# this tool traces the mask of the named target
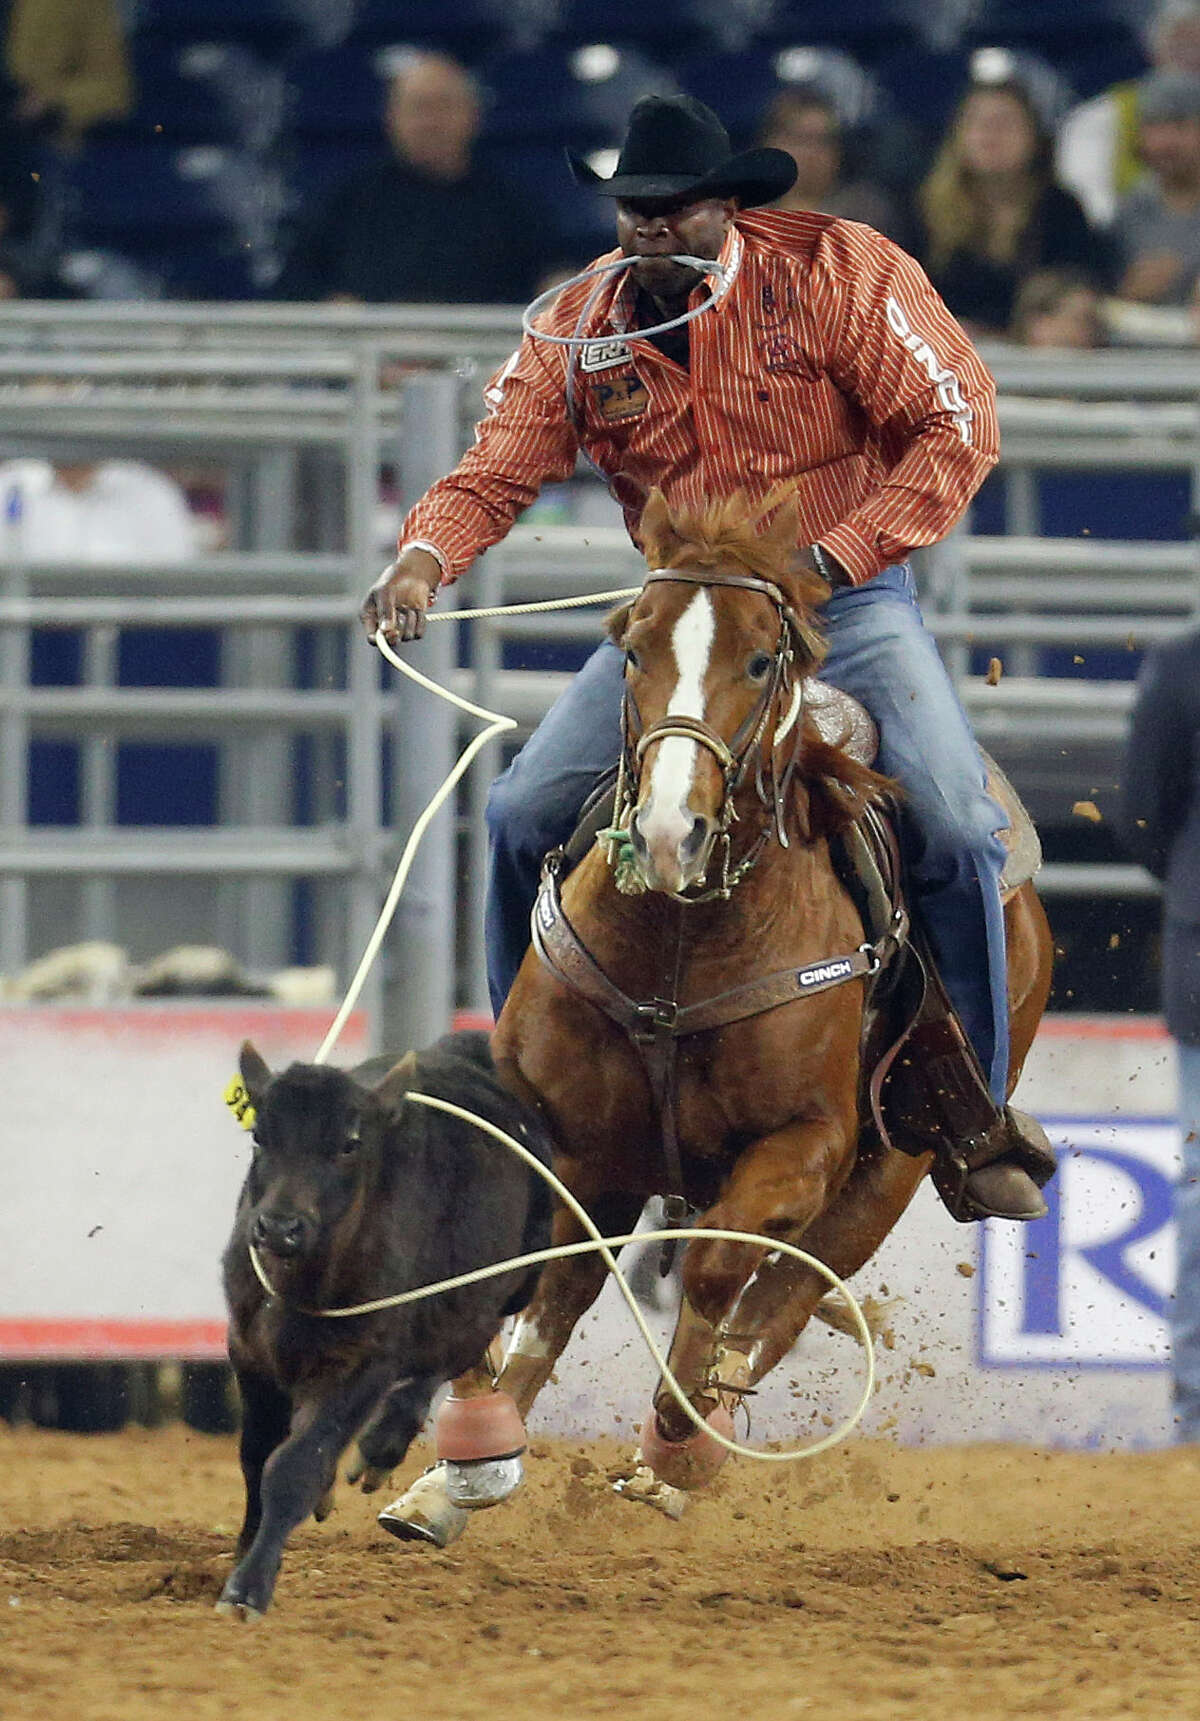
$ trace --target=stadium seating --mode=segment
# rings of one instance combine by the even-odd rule
[[[512,54],[486,63],[481,69],[488,94],[484,138],[498,144],[552,142],[587,147],[618,142],[633,104],[644,94],[665,92],[676,87],[670,75],[641,52],[594,43],[578,50],[551,44],[526,53]]]
[[[1139,33],[1130,22],[1128,5],[1122,0],[990,0],[962,36],[964,49],[991,45],[1027,48],[1047,60],[1066,80],[1083,100],[1116,82],[1139,75],[1146,61]]]
[[[362,0],[344,39],[347,45],[376,48],[397,44],[412,44],[440,49],[470,64],[502,49],[514,34],[513,14],[520,15],[520,0],[509,9],[496,0],[436,0]]]
[[[565,249],[564,263],[576,259],[580,263],[614,245],[612,200],[575,184],[561,144],[520,144],[484,148],[480,158],[501,178],[526,197],[532,209],[544,208]]]
[[[760,40],[768,44],[799,42],[836,45],[852,49],[869,64],[882,53],[903,45],[913,37],[913,10],[906,0],[854,0],[850,5],[844,0],[777,0],[759,34]]]
[[[288,136],[303,142],[379,142],[386,95],[386,82],[376,49],[353,44],[342,44],[334,48],[310,50],[289,61],[286,72],[285,122]]]
[[[136,34],[141,41],[178,44],[202,41],[238,42],[252,47],[266,55],[279,55],[303,41],[310,30],[304,8],[293,0],[139,0],[136,16]]]

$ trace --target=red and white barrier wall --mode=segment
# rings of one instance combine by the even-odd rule
[[[1032,1226],[956,1226],[927,1189],[855,1285],[886,1305],[890,1345],[880,1347],[882,1383],[866,1428],[908,1440],[1014,1439],[1059,1444],[1157,1444],[1171,1437],[1166,1312],[1175,1269],[1169,1195],[1178,1160],[1173,1051],[1157,1022],[1145,1018],[1055,1017],[1048,1019],[1030,1058],[1018,1097],[1045,1122],[1062,1155],[1049,1217]],[[0,1010],[0,1165],[0,1359],[219,1357],[225,1329],[217,1266],[248,1157],[248,1141],[222,1102],[241,1039],[250,1036],[273,1066],[311,1057],[327,1026],[327,1014],[237,1004],[149,1004],[132,1009],[25,1008]],[[637,1428],[654,1375],[616,1298],[608,1290],[580,1327],[534,1420],[580,1434]],[[853,1402],[858,1359],[851,1339],[813,1329],[754,1402],[754,1438],[800,1438]],[[365,1024],[356,1018],[337,1049],[338,1062],[364,1055]]]

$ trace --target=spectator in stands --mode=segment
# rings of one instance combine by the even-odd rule
[[[1141,154],[1148,176],[1121,201],[1113,230],[1122,265],[1117,291],[1120,297],[1142,304],[1183,305],[1190,302],[1200,281],[1200,76],[1174,72],[1155,72],[1138,85]]]
[[[794,186],[772,206],[780,210],[809,210],[866,223],[901,243],[906,238],[905,225],[896,204],[886,190],[866,179],[847,177],[842,124],[835,104],[821,88],[803,84],[782,89],[768,106],[761,125],[758,141],[763,146],[781,149],[791,156],[798,170]]]
[[[385,118],[390,157],[343,183],[303,230],[280,278],[276,293],[284,299],[364,302],[523,303],[531,297],[540,278],[559,258],[545,220],[472,161],[480,120],[480,94],[469,73],[447,56],[413,53],[392,80]]]
[[[198,550],[197,530],[182,489],[164,473],[139,461],[121,460],[56,463],[34,459],[17,459],[0,464],[0,555],[5,560],[75,563],[81,565],[151,564],[184,561]]]
[[[1070,111],[1059,130],[1057,161],[1059,181],[1077,196],[1092,223],[1105,229],[1112,224],[1120,200],[1132,190],[1144,171],[1139,145],[1138,83],[1132,78],[1083,103]],[[1200,76],[1200,0],[1160,0],[1146,29],[1145,40],[1152,69]]]
[[[1010,338],[1024,346],[1074,349],[1093,349],[1107,344],[1101,297],[1093,283],[1084,275],[1068,269],[1037,270],[1023,282],[1016,296]]]
[[[68,148],[76,146],[88,128],[102,121],[122,117],[131,105],[131,83],[117,7],[113,0],[10,0],[4,66],[16,94],[9,106],[10,120]]]
[[[1176,1290],[1170,1307],[1174,1396],[1178,1439],[1200,1443],[1200,630],[1151,649],[1144,659],[1128,738],[1123,776],[1122,828],[1130,852],[1165,886],[1162,955],[1162,1001],[1168,1031],[1176,1043],[1183,1170],[1174,1198],[1177,1233]]]
[[[945,140],[918,195],[924,231],[919,253],[933,282],[951,310],[978,335],[1001,335],[1009,328],[1020,283],[1037,268],[1073,267],[1100,281],[1108,272],[1108,246],[1089,224],[1076,198],[1053,181],[1049,140],[1028,92],[1017,79],[971,85],[959,105]]]

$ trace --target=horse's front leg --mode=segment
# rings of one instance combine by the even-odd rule
[[[758,1245],[694,1238],[684,1255],[682,1304],[668,1360],[671,1370],[689,1401],[720,1433],[731,1434],[732,1419],[728,1406],[738,1392],[753,1385],[760,1338],[744,1301],[765,1270],[766,1250]],[[701,1228],[741,1230],[793,1242],[836,1198],[852,1165],[854,1135],[845,1120],[821,1119],[793,1123],[755,1143],[740,1156],[719,1201],[698,1221]],[[697,1487],[709,1480],[726,1457],[725,1450],[696,1428],[665,1384],[660,1382],[642,1440],[641,1455],[658,1478],[676,1487]]]
[[[910,1202],[928,1168],[930,1156],[913,1157],[898,1151],[886,1151],[870,1158],[860,1158],[838,1196],[801,1236],[786,1238],[825,1263],[843,1280],[849,1279],[873,1256]],[[777,1255],[765,1261],[725,1320],[725,1344],[745,1359],[749,1385],[755,1385],[789,1353],[829,1289],[828,1281],[813,1269],[789,1256]]]
[[[601,1290],[608,1270],[598,1253],[589,1253],[550,1262],[543,1269],[533,1298],[518,1318],[497,1385],[512,1394],[523,1417],[527,1415],[579,1321]],[[591,1199],[580,1197],[603,1236],[631,1231],[642,1208],[641,1196],[611,1192]],[[574,1215],[560,1207],[555,1214],[551,1239],[556,1247],[584,1240],[587,1234]]]

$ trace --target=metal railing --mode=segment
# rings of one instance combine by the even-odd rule
[[[203,879],[211,888],[211,935],[252,967],[278,962],[288,942],[293,879],[312,881],[317,953],[345,974],[368,932],[400,839],[451,761],[459,724],[449,711],[382,678],[357,632],[356,608],[381,559],[375,524],[381,462],[400,471],[405,501],[453,463],[476,413],[480,381],[516,340],[516,313],[490,310],[54,305],[0,305],[0,453],[85,457],[116,452],[163,460],[194,450],[228,470],[236,549],[174,566],[105,569],[32,565],[10,541],[0,561],[0,971],[12,971],[43,942],[30,906],[40,884],[79,881],[78,934],[113,935],[120,881]],[[1168,354],[1037,355],[997,349],[987,354],[1001,386],[1010,535],[998,538],[959,533],[924,559],[926,609],[980,736],[1036,803],[1051,804],[1075,774],[1081,795],[1117,755],[1132,693],[1129,682],[1050,681],[1027,672],[1038,647],[1138,646],[1169,635],[1200,608],[1200,558],[1193,543],[1066,541],[1039,537],[1033,474],[1047,467],[1187,470],[1200,514],[1200,358]],[[426,1038],[457,1000],[482,1005],[483,792],[501,757],[496,746],[476,767],[464,799],[461,858],[449,822],[434,829],[411,880],[391,948],[391,987],[377,974],[366,1004],[395,1040]],[[482,605],[636,584],[643,563],[618,526],[521,525],[472,572],[468,601]],[[556,674],[505,667],[505,654],[530,641],[572,643],[599,637],[594,611],[474,624],[467,668],[450,627],[432,628],[413,659],[476,700],[533,726],[563,682]],[[118,826],[114,817],[116,743],[133,738],[212,740],[221,756],[221,827],[184,830]],[[114,685],[116,630],[135,626],[221,628],[229,683],[217,689],[133,688]],[[26,747],[33,736],[78,739],[82,753],[83,824],[54,830],[27,826]],[[83,686],[29,686],[31,629],[73,627],[84,635]],[[1138,868],[1047,867],[1044,888],[1122,894],[1152,888]],[[290,803],[291,745],[305,735],[319,757],[311,825],[298,826]],[[298,630],[313,630],[319,686],[297,687],[290,658]],[[965,673],[972,647],[999,647],[1009,670],[995,687]],[[384,819],[386,761],[390,761],[391,821]]]

